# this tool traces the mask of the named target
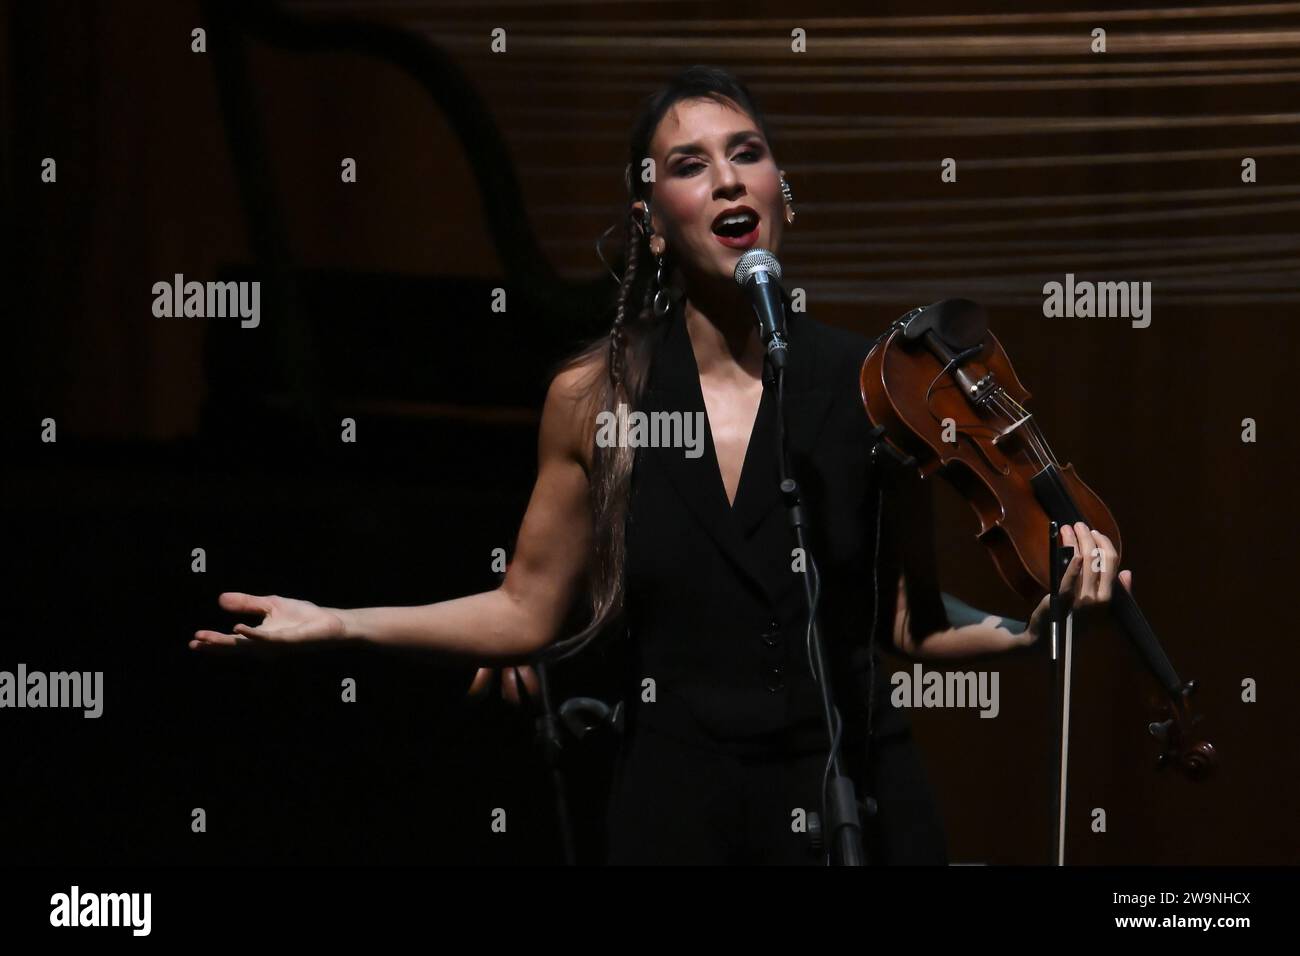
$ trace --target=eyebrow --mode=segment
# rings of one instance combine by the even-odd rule
[[[744,130],[733,133],[729,136],[725,144],[727,149],[751,138],[762,139],[761,134],[755,130]],[[703,151],[703,147],[700,143],[694,142],[675,146],[669,149],[665,158],[666,162],[678,153],[694,154]]]

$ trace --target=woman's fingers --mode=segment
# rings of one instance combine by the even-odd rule
[[[536,673],[532,667],[527,665],[517,668],[518,672],[523,684],[524,688],[530,696],[536,697],[540,695],[540,682]]]
[[[233,647],[253,639],[269,640],[274,638],[272,633],[260,627],[254,628],[241,623],[234,626],[235,633],[226,633],[205,629],[197,630],[188,645],[193,650],[211,647]],[[272,596],[253,595],[241,592],[222,592],[218,598],[219,606],[228,611],[236,613],[259,614],[266,616],[272,613]]]
[[[509,702],[513,704],[519,704],[519,699],[517,681],[517,676],[513,667],[507,667],[502,669],[500,674],[502,685],[502,697]]]
[[[215,646],[235,646],[245,642],[249,639],[236,634],[229,634],[208,630],[198,630],[188,645],[192,650]]]
[[[471,697],[477,696],[483,693],[491,684],[496,673],[493,669],[485,667],[479,667],[476,672],[467,691],[466,696]]]
[[[241,623],[234,626],[235,633],[227,633],[204,629],[197,630],[188,645],[193,650],[215,647],[231,647],[246,643],[253,639],[266,640],[274,639],[277,635],[263,627],[252,627]],[[234,613],[261,614],[264,618],[272,613],[272,595],[254,595],[241,592],[222,592],[218,598],[219,607]]]
[[[224,592],[219,595],[219,605],[225,610],[237,613],[255,613],[265,615],[271,613],[273,595],[261,596],[248,594],[241,592]]]
[[[1113,583],[1117,574],[1118,553],[1110,539],[1099,531],[1093,530],[1092,534],[1101,553],[1102,570],[1098,579],[1096,595],[1098,603],[1104,604],[1110,601],[1113,593]]]
[[[1075,587],[1083,566],[1083,558],[1076,534],[1071,525],[1063,525],[1060,530],[1063,546],[1072,548],[1074,553],[1061,578],[1059,593],[1070,603],[1075,598]]]
[[[237,643],[252,641],[261,642],[305,642],[326,640],[343,636],[346,631],[346,624],[338,609],[320,607],[312,602],[273,595],[253,595],[240,592],[224,592],[219,595],[219,604],[225,610],[239,614],[258,614],[263,617],[257,624],[239,623],[234,625],[232,634],[210,631],[195,632],[195,642],[227,646]]]
[[[509,703],[517,705],[523,703],[525,696],[533,697],[539,694],[540,690],[539,680],[531,667],[525,666],[503,668],[501,672],[502,680],[502,695]]]
[[[1118,572],[1118,551],[1108,536],[1087,526],[1081,522],[1061,527],[1062,544],[1075,549],[1075,554],[1062,578],[1060,592],[1069,601],[1071,608],[1081,608],[1109,602],[1113,596],[1114,582],[1118,577],[1126,587],[1131,587],[1132,572]]]
[[[1096,566],[1098,546],[1089,528],[1083,522],[1078,522],[1073,526],[1080,553],[1084,559],[1075,595],[1074,607],[1086,607],[1096,602],[1099,572]]]
[[[501,692],[503,699],[513,704],[521,704],[524,694],[534,696],[540,693],[540,683],[534,670],[526,665],[518,667],[504,667],[499,669],[484,667],[478,668],[466,696],[475,696],[487,690],[499,674],[501,681]]]
[[[314,641],[323,638],[326,634],[320,621],[302,621],[295,623],[286,623],[282,621],[269,625],[267,621],[256,627],[237,623],[234,628],[237,633],[251,639],[263,641],[286,642]]]
[[[1118,578],[1125,588],[1131,593],[1133,589],[1133,574],[1131,570],[1124,570],[1119,573]]]

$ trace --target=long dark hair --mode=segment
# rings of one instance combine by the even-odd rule
[[[630,204],[652,199],[652,184],[641,175],[643,161],[649,154],[650,142],[661,120],[675,104],[686,100],[711,99],[722,104],[737,106],[749,114],[770,145],[771,140],[762,111],[744,83],[724,69],[696,64],[684,70],[643,101],[632,124],[624,181],[628,196],[620,212],[625,232],[624,269],[614,303],[614,318],[609,333],[593,340],[555,369],[557,374],[579,367],[591,369],[589,378],[581,383],[586,394],[585,421],[593,421],[600,410],[615,412],[620,402],[635,411],[642,399],[660,327],[677,319],[678,303],[661,319],[653,310],[656,263],[649,247],[650,234],[644,231]],[[605,448],[593,443],[593,457],[589,480],[595,546],[588,578],[590,621],[580,632],[549,647],[546,657],[567,657],[587,645],[593,638],[612,631],[623,613],[626,525],[635,449],[618,445]],[[665,285],[674,285],[677,269],[670,249],[663,256]]]

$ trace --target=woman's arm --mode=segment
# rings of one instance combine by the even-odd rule
[[[490,591],[413,608],[392,607],[355,609],[341,612],[345,636],[364,639],[379,644],[427,647],[487,662],[509,663],[527,658],[553,641],[582,582],[591,545],[592,530],[586,466],[582,443],[581,400],[573,373],[558,376],[548,391],[540,428],[538,476],[517,538],[517,546],[502,584]]]
[[[905,577],[899,576],[899,591],[893,638],[895,646],[908,655],[919,658],[954,658],[1006,651],[1030,645],[1034,639],[1034,633],[1028,628],[1018,632],[996,615],[985,615],[979,622],[965,623],[918,636],[914,635],[908,610]]]
[[[266,615],[258,626],[236,625],[234,635],[200,629],[189,646],[230,645],[244,639],[289,642],[345,638],[359,639],[382,645],[417,647],[503,664],[524,660],[554,641],[585,575],[593,530],[588,493],[589,428],[583,385],[590,381],[591,368],[578,367],[557,375],[547,392],[540,428],[538,476],[517,538],[517,546],[503,582],[494,590],[420,606],[341,609],[320,607],[305,601],[230,592],[220,596],[221,607],[231,611]]]
[[[954,658],[1007,651],[1032,645],[1047,630],[1050,604],[1047,595],[1042,599],[1024,630],[1015,629],[1000,617],[988,614],[980,622],[934,630],[927,634],[915,634],[908,611],[905,575],[899,575],[899,591],[893,637],[895,646],[907,654],[921,658]],[[1117,574],[1115,549],[1107,537],[1080,523],[1074,526],[1065,525],[1061,532],[1063,546],[1073,548],[1074,555],[1062,578],[1060,592],[1068,608],[1075,610],[1106,604],[1110,599],[1116,577],[1125,588],[1132,588],[1132,571],[1124,571]]]

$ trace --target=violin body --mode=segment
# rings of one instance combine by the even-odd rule
[[[1026,600],[1037,602],[1052,589],[1052,527],[1081,522],[1112,540],[1119,561],[1123,544],[1117,522],[1103,501],[1076,473],[1072,465],[1059,463],[1025,403],[1031,398],[989,326],[983,309],[972,300],[950,299],[905,313],[878,339],[859,372],[861,395],[878,446],[906,466],[915,466],[923,476],[942,475],[970,503],[979,519],[978,539],[986,546],[1003,580]],[[1196,682],[1182,682],[1129,590],[1117,583],[1107,606],[1114,620],[1164,691],[1164,700],[1148,730],[1162,742],[1161,764],[1172,763],[1194,778],[1210,772],[1217,759],[1211,743],[1195,739],[1189,701]]]
[[[944,362],[925,346],[897,341],[903,330],[894,330],[883,344],[872,351],[862,368],[860,382],[862,398],[873,424],[884,426],[884,440],[915,460],[923,477],[940,472],[970,504],[979,519],[978,540],[987,547],[999,574],[1010,587],[1028,601],[1037,602],[1051,588],[1047,546],[1051,518],[1043,508],[1025,508],[1018,503],[1034,500],[1033,477],[1052,463],[1043,461],[1033,442],[1033,434],[1014,412],[1030,399],[996,337],[986,331],[982,349],[962,363],[974,383],[991,375],[1004,391],[977,405],[968,401],[959,380],[945,374]],[[1056,467],[1057,476],[1085,524],[1107,536],[1122,556],[1122,540],[1118,526],[1108,507],[1076,473],[1071,464]],[[909,385],[920,382],[935,384],[922,390]]]

